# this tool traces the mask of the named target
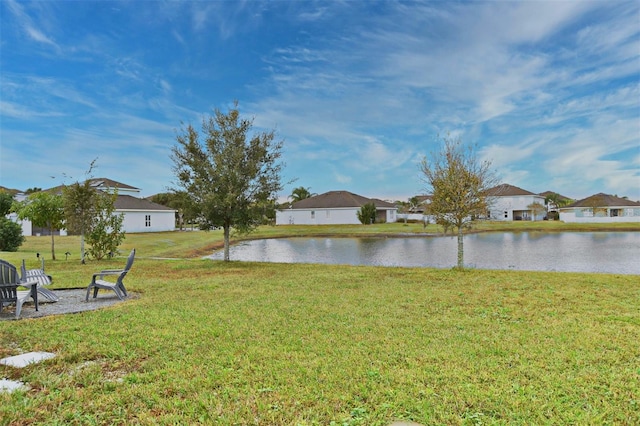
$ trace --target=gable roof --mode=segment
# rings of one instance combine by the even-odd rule
[[[293,203],[291,207],[293,209],[333,208],[359,208],[368,203],[374,203],[377,208],[396,209],[395,205],[378,199],[371,199],[346,191],[331,191]]]
[[[140,189],[129,185],[106,178],[92,178],[87,181],[89,181],[91,186],[100,189],[105,188],[114,188],[130,190],[138,190]]]
[[[84,184],[85,182],[89,182],[90,186],[96,189],[109,192],[106,190],[116,188],[130,191],[139,192],[139,188],[134,187],[129,185],[106,178],[93,178],[77,183]],[[43,190],[44,191],[53,193],[58,194],[62,193],[63,189],[68,185],[66,184],[62,184],[55,187]]]
[[[539,195],[523,189],[509,184],[502,184],[497,186],[496,186],[487,190],[487,195],[492,196],[520,196],[527,195],[527,196],[534,195],[532,196]]]
[[[612,195],[602,193],[598,193],[573,203],[564,207],[564,208],[589,207],[589,208],[596,207],[640,207],[640,202],[637,202]]]
[[[128,195],[118,195],[114,203],[115,210],[125,210],[168,211],[175,211],[175,209],[152,202],[146,199],[138,198]]]

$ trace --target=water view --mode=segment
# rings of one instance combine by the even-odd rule
[[[640,232],[590,232],[560,233],[520,232],[516,233],[488,233],[467,235],[464,240],[465,266],[482,269],[502,269],[575,272],[593,272],[631,274],[640,274]],[[310,263],[449,268],[455,266],[457,261],[457,241],[455,237],[439,237],[375,238],[294,238],[253,240],[234,245],[230,249],[231,260],[285,263]],[[223,254],[221,250],[208,257],[222,260]]]

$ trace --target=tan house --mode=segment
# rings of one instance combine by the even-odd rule
[[[565,222],[598,223],[635,222],[640,222],[640,202],[633,201],[615,196],[602,193],[599,193],[575,202],[559,209],[560,215],[560,220]]]

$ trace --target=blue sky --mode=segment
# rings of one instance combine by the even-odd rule
[[[640,200],[640,1],[449,2],[277,1],[156,2],[152,1],[1,1],[0,112],[0,186],[24,190],[31,187],[46,188],[83,179],[91,161],[97,158],[94,177],[106,177],[140,188],[143,196],[165,191],[174,181],[170,151],[182,122],[196,125],[216,108],[226,111],[236,99],[244,117],[254,117],[255,130],[275,130],[284,143],[284,181],[296,180],[280,194],[283,199],[298,185],[317,193],[345,189],[369,197],[401,201],[426,191],[417,166],[423,156],[438,149],[438,135],[450,134],[476,146],[479,158],[490,160],[502,181],[535,192],[551,190],[576,199],[603,192]]]

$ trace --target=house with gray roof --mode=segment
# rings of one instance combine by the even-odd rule
[[[507,184],[502,184],[488,190],[488,200],[490,204],[488,215],[491,220],[511,221],[516,220],[528,220],[532,221],[544,219],[546,211],[540,212],[536,214],[529,206],[535,203],[545,206],[545,197],[515,186]]]
[[[276,225],[286,225],[290,224],[303,225],[319,225],[360,224],[357,215],[363,205],[373,203],[376,207],[377,222],[396,222],[397,208],[394,204],[377,199],[372,199],[346,191],[331,191],[293,203],[287,208],[276,212]]]
[[[120,182],[105,178],[92,178],[90,181],[92,186],[97,189],[109,193],[113,193],[117,190],[118,195],[114,205],[116,214],[122,213],[124,217],[123,224],[124,231],[128,233],[173,231],[175,228],[175,210],[139,197],[140,189]]]
[[[560,220],[567,222],[592,223],[640,222],[640,202],[633,201],[612,195],[602,193],[598,193],[570,204],[559,209],[560,215]]]
[[[118,195],[114,204],[116,214],[123,214],[123,230],[127,233],[156,232],[171,231],[175,230],[175,210],[139,197],[140,189],[129,185],[105,178],[93,178],[89,180],[91,186],[98,190],[109,193],[117,191]],[[48,235],[48,230],[40,228],[32,227],[31,221],[21,221],[23,235]],[[58,186],[45,191],[61,193],[63,186]],[[60,235],[66,235],[66,230],[61,230]],[[22,195],[25,199],[24,194],[17,194],[16,199]]]

